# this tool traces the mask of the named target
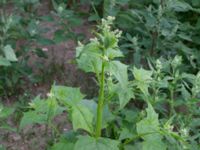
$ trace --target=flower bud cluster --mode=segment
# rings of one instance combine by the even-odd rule
[[[111,26],[113,23],[115,19],[116,18],[112,16],[108,16],[106,19],[102,19],[102,27],[101,28],[105,31],[113,33],[116,37],[116,38],[120,38],[122,33],[123,32],[117,29],[113,31],[111,31]]]

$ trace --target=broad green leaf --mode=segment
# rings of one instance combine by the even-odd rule
[[[152,77],[151,77],[152,75],[152,71],[145,70],[142,68],[139,69],[135,68],[133,70],[133,74],[135,78],[137,87],[143,92],[143,94],[147,95],[149,94],[148,89],[150,81],[151,83]]]
[[[84,97],[84,95],[80,92],[80,88],[75,88],[63,86],[53,86],[51,90],[51,92],[53,95],[54,96],[62,103],[66,105],[73,106],[78,104]]]
[[[81,136],[83,137],[80,137],[78,141],[77,141],[75,145],[74,150],[119,150],[118,146],[119,144],[119,142],[117,141],[106,138],[99,138],[97,139],[93,137],[85,136]]]
[[[119,61],[113,61],[109,63],[109,66],[108,66],[106,71],[109,72],[115,76],[115,77],[119,82],[122,86],[126,86],[128,82],[128,69],[127,71],[128,66],[124,64]]]
[[[148,108],[146,109],[147,115],[147,117],[142,120],[141,121],[137,123],[137,131],[139,135],[143,135],[142,137],[144,141],[143,143],[142,141],[142,150],[166,150],[166,146],[162,141],[163,136],[159,134],[159,124],[158,115],[154,110],[150,103],[148,103]]]
[[[48,112],[49,117],[51,117],[59,114],[63,112],[65,108],[59,106],[55,98],[56,97],[48,97],[45,101],[44,99],[40,99],[40,98],[38,95],[30,104],[29,102],[30,108],[34,109],[35,112],[40,113],[47,114]]]
[[[116,91],[119,98],[120,109],[122,109],[127,105],[125,104],[129,104],[127,103],[132,99],[130,98],[134,98],[135,97],[133,91],[133,90],[129,85],[125,86],[121,86],[120,84],[116,84],[116,86],[118,86],[117,90]]]
[[[137,124],[137,132],[140,134],[144,134],[152,132],[158,132],[159,130],[159,125],[158,114],[156,113],[151,105],[152,104],[148,104],[148,108],[146,109],[147,115],[147,117],[142,120],[138,123]],[[148,136],[144,137],[146,138],[147,137],[148,139]]]
[[[131,87],[129,86],[128,75],[128,69],[127,71],[128,66],[118,61],[112,61],[111,63],[110,61],[108,68],[107,66],[107,71],[111,74],[116,78],[118,82],[115,86],[115,91],[119,98],[120,108],[121,110],[130,100],[130,99],[134,97],[133,91]]]
[[[10,66],[11,65],[10,61],[5,58],[1,56],[0,57],[0,66]]]
[[[100,50],[100,48],[98,44],[99,43],[93,42],[91,43],[90,43],[84,46],[80,46],[76,48],[77,59],[78,67],[86,72],[96,72],[96,71],[100,72],[101,70],[102,60]]]
[[[106,56],[108,56],[108,58],[112,60],[113,59],[117,57],[123,57],[123,54],[120,50],[116,49],[108,49],[106,52]]]
[[[26,126],[28,125],[37,124],[35,123],[42,124],[46,124],[50,122],[55,116],[63,112],[64,110],[64,108],[60,107],[57,102],[55,98],[54,97],[50,97],[46,100],[43,100],[38,97],[36,97],[30,104],[31,111],[25,112],[20,123],[20,130]]]
[[[75,130],[79,129],[83,129],[89,132],[89,133],[93,133],[94,129],[93,128],[93,123],[94,115],[89,109],[89,108],[84,105],[80,104],[77,105],[72,108],[72,119],[73,129]]]
[[[133,72],[134,76],[137,81],[141,81],[142,82],[147,81],[147,82],[151,80],[152,79],[151,75],[152,77],[152,71],[144,70],[146,69],[140,68],[141,69],[134,68]]]
[[[38,113],[34,111],[32,111],[28,112],[24,113],[24,114],[20,123],[20,130],[24,128],[26,126],[38,123],[40,124],[44,124],[47,123],[47,115],[45,114],[38,114]]]
[[[62,107],[59,106],[57,101],[55,100],[57,99],[52,98],[48,98],[47,101],[48,110],[47,113],[49,122],[50,121],[57,115],[62,113],[66,108]]]
[[[47,101],[43,99],[40,98],[40,96],[38,96],[33,99],[35,100],[31,100],[33,101],[29,103],[29,107],[32,109],[34,109],[34,111],[39,112],[47,112],[48,108]]]
[[[13,49],[10,45],[6,45],[3,50],[5,55],[6,59],[12,62],[18,61],[17,60],[15,53]]]

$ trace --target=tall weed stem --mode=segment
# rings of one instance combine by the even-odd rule
[[[103,62],[102,65],[101,77],[100,81],[100,85],[99,96],[98,101],[97,116],[96,128],[96,132],[95,134],[96,138],[100,137],[101,136],[102,120],[103,107],[104,103],[104,88],[105,80],[104,82],[105,78],[104,80],[105,77],[104,72],[105,66],[105,62]]]

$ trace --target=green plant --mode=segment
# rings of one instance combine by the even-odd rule
[[[70,87],[53,85],[47,99],[43,100],[36,98],[30,105],[31,110],[25,112],[20,124],[20,129],[27,125],[38,123],[41,124],[46,124],[53,129],[53,132],[57,130],[52,121],[55,116],[65,110],[69,113],[69,119],[72,123],[73,130],[69,132],[60,135],[58,131],[56,136],[60,137],[59,141],[56,141],[52,148],[54,150],[65,148],[77,150],[80,149],[87,150],[91,150],[100,148],[104,150],[120,150],[137,149],[146,150],[152,149],[156,150],[177,149],[198,149],[197,140],[189,140],[193,133],[191,135],[187,133],[187,129],[185,128],[186,122],[178,123],[174,123],[174,119],[180,121],[177,115],[168,117],[161,113],[163,109],[159,104],[163,102],[158,99],[166,99],[162,94],[164,89],[171,91],[171,79],[175,80],[174,74],[178,71],[178,67],[180,63],[178,56],[171,60],[171,64],[167,62],[161,62],[158,60],[155,69],[148,70],[141,68],[129,67],[118,60],[123,56],[121,52],[118,48],[118,43],[121,33],[118,29],[113,31],[111,26],[114,18],[109,16],[107,19],[102,19],[102,24],[98,26],[97,30],[96,37],[90,40],[88,44],[84,45],[80,43],[76,50],[77,60],[78,67],[86,72],[93,72],[96,76],[97,83],[99,87],[99,91],[98,98],[94,98],[90,100],[85,99],[85,95],[81,93],[79,88],[74,88]],[[133,98],[136,102],[140,100],[143,104],[142,108],[135,105],[131,106],[127,106]],[[163,67],[164,64],[169,64],[173,74],[171,78],[167,74],[171,75],[168,67]],[[158,113],[154,112],[159,108],[162,119],[159,119]],[[175,109],[174,102],[168,111],[171,112],[171,109]],[[198,75],[189,82],[198,80]],[[194,84],[191,88],[195,91],[197,86]],[[173,97],[169,102],[174,101],[178,97]],[[132,76],[128,76],[128,72],[132,72]],[[147,106],[146,110],[139,111]],[[163,85],[168,82],[168,87]],[[169,101],[163,100],[164,104]],[[177,92],[173,88],[173,93]],[[190,80],[189,75],[186,79]],[[173,84],[179,84],[178,81]]]
[[[78,1],[52,0],[53,12],[47,16],[38,17],[38,6],[42,4],[39,0],[17,1],[4,1],[0,2],[2,10],[0,24],[0,91],[1,99],[8,98],[22,87],[24,78],[34,81],[32,72],[27,63],[29,57],[28,52],[33,52],[42,57],[48,57],[40,48],[32,48],[32,44],[47,45],[56,44],[71,39],[82,39],[74,32],[73,27],[81,25],[83,19],[76,10],[78,5],[87,2],[93,10],[95,14],[90,15],[89,21],[99,20],[101,16],[107,17],[97,27],[93,37],[86,45],[80,42],[76,50],[76,61],[78,68],[94,76],[99,90],[96,97],[89,99],[81,92],[80,88],[63,86],[53,85],[46,98],[37,97],[27,105],[30,94],[21,97],[21,102],[11,108],[0,105],[0,126],[1,134],[9,132],[16,132],[24,138],[23,131],[28,126],[39,127],[35,124],[44,125],[48,145],[47,148],[53,150],[94,150],[98,149],[107,150],[196,150],[200,150],[200,118],[199,100],[200,96],[199,49],[199,12],[200,3],[196,0],[143,0],[139,1],[131,0],[84,0]],[[39,28],[41,21],[49,21],[59,26],[51,40],[41,36],[47,30]],[[67,132],[60,129],[60,125],[55,121],[58,116],[64,114],[73,125],[67,128]],[[43,72],[53,76],[54,72],[63,73],[64,63],[60,66],[51,62],[49,71]],[[18,130],[8,123],[8,119],[13,119],[18,126],[18,118],[21,118]],[[8,15],[7,9],[9,4],[13,4],[13,14]],[[17,41],[25,39],[25,45],[18,48]],[[47,75],[43,77],[48,81],[53,82]],[[69,3],[73,4],[73,9],[69,8]],[[109,15],[117,16],[115,20]],[[122,29],[124,34],[120,31],[114,27]],[[4,147],[0,144],[0,150]]]

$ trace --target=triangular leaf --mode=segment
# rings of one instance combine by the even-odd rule
[[[128,75],[128,66],[118,61],[113,61],[111,62],[110,63],[108,67],[107,65],[107,71],[111,73],[116,78],[118,82],[115,86],[116,91],[115,91],[119,98],[120,108],[121,109],[128,103],[130,99],[134,97],[133,91],[131,87],[129,86]]]
[[[38,123],[41,124],[45,124],[47,120],[47,115],[45,114],[39,114],[34,111],[32,111],[24,113],[24,117],[23,115],[21,122],[20,123],[20,130],[24,128],[25,126],[34,124]]]
[[[51,92],[53,95],[54,96],[62,103],[66,105],[73,106],[79,103],[84,97],[85,96],[81,93],[79,88],[75,88],[63,86],[53,86],[51,90]]]
[[[72,110],[72,119],[73,129],[75,130],[79,129],[83,129],[89,132],[89,133],[93,133],[93,124],[94,114],[88,109],[89,108],[81,104],[78,105],[73,107]]]

